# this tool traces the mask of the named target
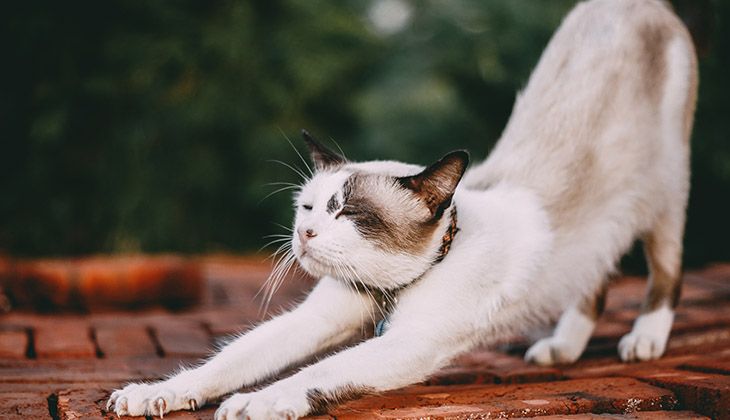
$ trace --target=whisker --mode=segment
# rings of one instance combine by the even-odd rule
[[[270,222],[276,226],[281,228],[289,232],[292,232],[293,234],[294,229],[291,227],[286,226],[275,222]]]
[[[302,161],[309,172],[311,177],[315,176],[314,175],[314,174],[311,167],[291,141],[281,128],[279,128],[280,133],[284,136],[285,140],[289,143],[292,148],[296,153],[299,157],[301,161]]]
[[[262,237],[265,238],[269,238],[280,237],[291,238],[291,235],[289,234],[269,234]]]
[[[254,297],[257,297],[261,292],[265,291],[261,304],[259,312],[259,317],[264,317],[268,311],[273,296],[282,283],[291,266],[296,259],[293,253],[288,250],[285,254],[282,254],[276,263],[270,275]]]
[[[345,158],[345,160],[349,160],[343,150],[338,143],[334,138],[330,137],[330,141],[331,141],[335,144],[339,151],[341,155],[341,156]]]
[[[282,182],[279,181],[275,182],[269,182],[264,184],[264,186],[273,186],[284,185],[297,187],[301,187],[301,185],[299,184],[288,182]]]
[[[265,244],[257,250],[257,253],[270,246],[277,243],[291,240],[291,237],[286,236],[288,237],[284,237],[272,240]]]
[[[287,186],[276,189],[272,192],[268,194],[257,203],[257,205],[259,205],[267,199],[272,196],[276,194],[287,190],[291,190],[296,189],[301,187],[298,186]]]
[[[277,160],[271,159],[273,160],[268,160],[268,162],[277,163],[282,165],[288,168],[301,177],[305,182],[310,180],[310,178],[306,176],[306,175],[302,170],[297,167],[291,165],[279,160]]]

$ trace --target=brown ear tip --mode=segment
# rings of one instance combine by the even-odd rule
[[[313,140],[313,139],[310,133],[307,129],[302,128],[300,131],[300,132],[302,136],[305,140],[309,141]]]
[[[456,150],[449,153],[444,157],[444,160],[453,161],[460,161],[464,167],[468,166],[470,160],[470,156],[467,150],[459,149],[461,150]]]

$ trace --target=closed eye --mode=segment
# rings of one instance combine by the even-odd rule
[[[312,210],[312,205],[306,204],[305,204],[301,206],[303,207],[302,208],[308,211]]]

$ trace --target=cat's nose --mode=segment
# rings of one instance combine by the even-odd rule
[[[297,231],[300,241],[303,244],[307,242],[310,239],[317,236],[317,234],[313,229],[309,228],[305,229],[306,228],[299,228]]]

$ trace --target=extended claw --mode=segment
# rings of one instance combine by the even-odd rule
[[[157,401],[157,407],[159,412],[159,416],[162,420],[164,417],[164,412],[166,408],[166,403],[164,399],[160,398]]]
[[[198,409],[197,403],[195,399],[190,399],[189,402],[190,409],[193,411],[197,411]]]

